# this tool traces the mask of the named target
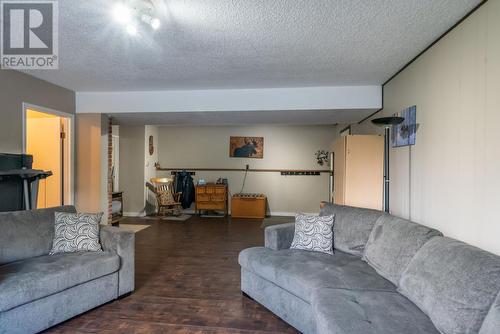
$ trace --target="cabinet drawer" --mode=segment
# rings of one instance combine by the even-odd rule
[[[220,195],[211,195],[210,197],[211,201],[218,202],[222,202],[226,200],[226,198],[224,194]]]
[[[197,196],[197,200],[203,202],[209,202],[211,200],[211,196],[210,194],[198,193]]]
[[[196,207],[197,209],[202,210],[224,210],[225,208],[225,202],[197,202]]]

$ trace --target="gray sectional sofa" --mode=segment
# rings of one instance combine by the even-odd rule
[[[31,211],[0,213],[0,333],[36,333],[93,308],[117,298],[134,290],[134,234],[109,226],[101,226],[100,239],[104,252],[88,252],[48,255],[51,248],[54,235],[54,211],[75,212],[75,208],[70,206]]]
[[[500,257],[458,241],[445,237],[437,230],[373,210],[327,204],[321,210],[321,215],[335,214],[334,238],[335,250],[334,255],[289,249],[294,233],[294,223],[271,226],[265,229],[265,247],[256,247],[243,250],[238,257],[241,268],[241,290],[303,333],[340,334],[403,334],[438,333],[454,334],[465,333],[500,334]]]

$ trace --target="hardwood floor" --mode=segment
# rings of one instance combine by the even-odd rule
[[[251,246],[263,245],[263,231],[260,220],[234,220],[218,218],[204,218],[194,217],[185,222],[169,222],[136,218],[127,218],[122,223],[139,224],[149,224],[152,226],[136,234],[136,291],[129,296],[109,303],[70,320],[47,331],[47,333],[235,333],[297,333],[294,329],[257,303],[241,295],[240,287],[240,268],[237,261],[238,251]]]

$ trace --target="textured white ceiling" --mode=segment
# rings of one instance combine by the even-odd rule
[[[147,90],[287,87],[381,84],[473,8],[480,0],[188,0],[165,0],[166,8],[161,29],[155,33],[147,29],[132,38],[109,16],[114,1],[108,0],[59,0],[60,22],[60,71],[31,71],[32,75],[77,91],[114,91]]]
[[[244,125],[265,124],[288,125],[301,124],[306,125],[329,124],[349,124],[358,121],[373,112],[372,110],[316,110],[310,111],[306,110],[266,111],[232,111],[218,112],[214,111],[208,112],[168,112],[162,113],[158,112],[148,113],[117,113],[111,114],[114,123],[125,125]]]

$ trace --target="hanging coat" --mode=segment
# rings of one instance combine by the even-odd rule
[[[189,208],[195,199],[195,191],[193,179],[189,173],[185,171],[183,171],[177,174],[176,181],[176,192],[182,192],[180,199],[182,207],[185,209]]]

